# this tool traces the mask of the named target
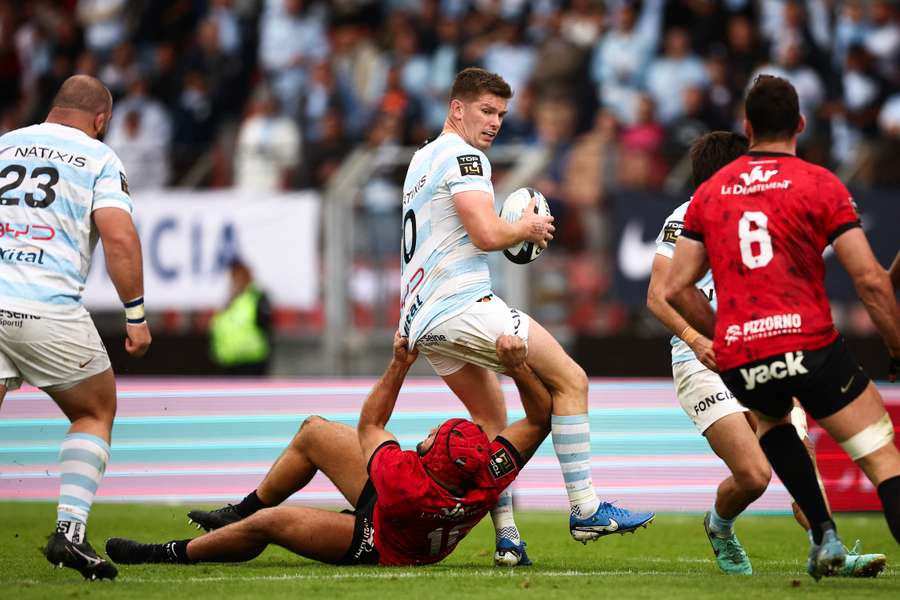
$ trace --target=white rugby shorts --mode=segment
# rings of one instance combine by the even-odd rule
[[[718,374],[708,369],[695,359],[673,364],[672,369],[677,398],[682,408],[692,421],[701,434],[718,420],[730,414],[746,412],[749,410],[741,405],[724,384]]]
[[[0,382],[6,385],[8,389],[16,389],[25,381],[36,387],[49,391],[63,391],[92,376],[109,369],[111,365],[105,348],[90,315],[86,312],[76,319],[56,319],[7,310],[0,308]]]
[[[501,373],[505,371],[496,354],[496,340],[502,335],[516,335],[524,340],[527,346],[530,321],[530,317],[525,313],[516,309],[511,309],[499,296],[493,295],[486,299],[476,302],[464,312],[437,325],[419,338],[415,346],[427,359],[439,376],[448,376],[458,371],[468,364],[474,364]]]

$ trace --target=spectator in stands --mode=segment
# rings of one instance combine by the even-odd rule
[[[140,76],[140,68],[135,59],[135,51],[133,45],[127,41],[115,46],[111,53],[110,60],[101,67],[99,73],[99,77],[109,90],[116,100],[127,91],[129,84]]]
[[[229,265],[230,283],[229,299],[226,305],[212,317],[209,327],[211,357],[214,363],[228,375],[245,376],[261,376],[267,374],[271,355],[272,309],[267,295],[255,283],[250,268],[239,258],[233,258]]]
[[[125,40],[127,35],[126,20],[128,5],[127,0],[78,0],[77,7],[77,15],[79,23],[84,27],[87,47],[94,53],[104,56]]]
[[[148,135],[153,135],[159,138],[159,142],[167,147],[172,139],[172,120],[168,110],[161,102],[148,95],[148,81],[141,76],[136,76],[128,85],[127,95],[115,104],[108,131],[115,138],[121,140],[128,139],[124,132],[125,127],[124,123],[126,115],[130,113],[136,113],[140,129]],[[130,174],[129,181],[133,178]]]
[[[501,75],[507,82],[513,90],[521,89],[529,80],[535,65],[535,49],[533,45],[524,43],[522,27],[518,24],[510,21],[501,21],[499,27],[492,36],[492,40],[486,47],[481,61],[484,68],[489,71]],[[511,113],[516,111],[516,97],[514,96],[508,101],[507,108]]]
[[[665,138],[665,130],[663,124],[655,117],[658,113],[653,98],[648,95],[641,95],[638,101],[637,118],[634,124],[623,127],[619,139],[620,160],[619,183],[625,187],[636,189],[659,188],[664,177],[666,168],[662,155],[662,149]]]
[[[352,99],[349,103],[350,111],[345,117],[343,127],[349,135],[362,134],[383,95],[389,66],[387,60],[379,51],[373,40],[372,32],[366,24],[349,19],[337,22],[332,33],[333,51],[329,58],[334,68],[339,89]]]
[[[248,116],[241,125],[238,135],[234,164],[235,186],[259,192],[274,191],[288,188],[294,176],[293,172],[300,158],[300,131],[292,119],[279,113],[274,98],[268,89],[261,88],[255,93]]]
[[[597,93],[603,106],[609,108],[620,122],[629,123],[634,122],[636,115],[634,109],[640,88],[643,83],[646,70],[653,57],[656,42],[655,31],[642,30],[637,27],[638,13],[633,3],[627,2],[621,5],[617,14],[615,27],[603,36],[594,51],[591,67],[591,77],[597,87]]]
[[[344,126],[344,114],[338,106],[330,106],[323,116],[321,123],[321,137],[317,143],[309,145],[304,153],[305,158],[302,164],[303,169],[300,175],[300,187],[310,187],[324,190],[330,179],[353,149],[353,144],[346,134]]]
[[[156,190],[167,186],[169,178],[170,140],[151,127],[142,118],[142,113],[138,110],[127,110],[119,119],[115,128],[111,125],[104,141],[119,155],[128,176],[128,185],[131,193],[147,190]],[[117,117],[120,113],[117,108]]]
[[[329,45],[325,30],[323,14],[316,9],[308,9],[302,0],[283,0],[280,11],[270,11],[261,19],[259,54],[260,65],[270,79],[273,92],[278,99],[282,110],[289,111],[296,111],[306,84],[309,70],[314,64],[328,57]]]
[[[887,79],[897,81],[897,77],[900,77],[900,17],[898,5],[887,0],[876,0],[871,6],[871,18],[872,30],[866,37],[864,43],[867,49],[876,59],[880,74]]]
[[[736,15],[729,19],[727,27],[727,40],[726,59],[731,91],[736,97],[743,98],[745,91],[751,80],[751,75],[759,65],[768,61],[768,54],[765,46],[754,27],[753,21],[747,15]]]
[[[227,115],[239,115],[246,95],[243,90],[247,87],[241,85],[242,66],[240,56],[226,51],[221,45],[218,21],[212,18],[207,18],[198,25],[195,45],[188,54],[185,60],[187,68],[203,73],[206,80],[210,95],[214,98],[220,113]]]
[[[668,124],[683,115],[685,111],[684,100],[685,90],[691,87],[705,88],[708,84],[706,69],[703,63],[690,49],[690,39],[684,29],[672,28],[666,33],[664,54],[652,62],[647,71],[646,86],[656,104],[657,116],[663,124]]]
[[[458,57],[461,31],[460,20],[444,17],[439,20],[436,26],[438,44],[430,56],[428,69],[429,77],[427,92],[423,101],[423,108],[425,112],[426,128],[431,132],[438,132],[442,129],[446,116],[449,93],[456,74],[459,70]]]

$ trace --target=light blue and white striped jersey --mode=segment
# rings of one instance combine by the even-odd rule
[[[400,333],[409,338],[410,347],[432,328],[464,311],[480,298],[492,293],[487,254],[472,243],[454,207],[452,196],[465,191],[483,191],[493,196],[490,162],[483,153],[465,142],[457,134],[445,133],[416,152],[411,161],[403,186],[402,263]]]
[[[92,225],[91,213],[98,208],[113,207],[132,213],[132,204],[122,163],[109,147],[75,128],[53,123],[43,123],[12,131],[0,136],[0,302],[3,308],[43,316],[74,318],[85,313],[81,298],[98,234]]]
[[[656,240],[657,246],[656,253],[667,257],[671,259],[674,253],[675,244],[683,226],[683,220],[690,201],[689,200],[678,207],[666,220],[661,231]],[[672,348],[672,363],[674,364],[696,359],[695,355],[688,345],[677,336],[672,336],[670,341]],[[710,301],[713,310],[717,310],[717,303],[714,284],[711,271],[709,271],[695,284]]]

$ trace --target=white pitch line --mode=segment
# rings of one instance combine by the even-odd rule
[[[513,572],[494,569],[454,570],[447,571],[436,569],[418,568],[412,571],[399,571],[386,567],[375,570],[326,574],[287,574],[279,575],[191,577],[181,578],[152,578],[123,576],[122,581],[130,583],[170,584],[191,583],[266,581],[331,581],[360,579],[368,580],[419,579],[434,579],[479,577],[509,579],[539,577],[564,578],[569,577],[578,578],[604,576],[636,576],[640,577],[659,576],[696,577],[698,573],[651,570],[628,570],[624,569],[581,571],[574,570]],[[774,560],[755,560],[754,564],[787,567],[794,567],[788,570],[767,572],[766,575],[789,576],[798,576],[806,574],[799,563],[794,561]],[[667,563],[712,564],[713,559],[694,559],[682,558],[673,560],[647,557],[640,561],[650,563]],[[46,582],[32,579],[4,580],[0,579],[0,584],[41,584]]]

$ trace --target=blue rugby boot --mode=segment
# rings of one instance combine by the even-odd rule
[[[633,532],[640,527],[647,527],[655,517],[655,512],[633,512],[623,508],[617,507],[608,502],[601,502],[594,514],[586,518],[580,518],[570,514],[570,533],[575,540],[585,544],[600,537],[616,533],[621,534],[628,532]]]
[[[703,521],[705,530],[714,552],[718,566],[725,574],[744,575],[753,575],[752,566],[746,552],[734,533],[726,537],[721,537],[710,529],[710,513],[707,512]]]
[[[868,554],[859,554],[860,542],[858,539],[853,548],[847,551],[846,558],[844,566],[834,575],[838,577],[852,577],[856,578],[871,577],[876,577],[879,573],[883,571],[886,565],[886,556],[880,553]]]
[[[827,529],[820,544],[811,543],[809,552],[807,570],[809,574],[817,581],[824,576],[833,576],[839,573],[845,566],[847,553],[840,538],[833,529]]]
[[[507,538],[501,538],[497,541],[494,562],[495,566],[507,567],[522,566],[531,566],[532,562],[529,558],[526,551],[526,543],[521,540],[518,544]]]

